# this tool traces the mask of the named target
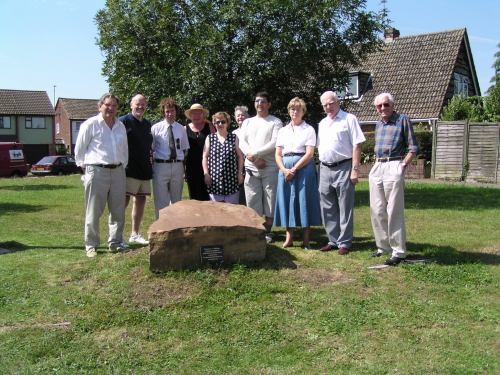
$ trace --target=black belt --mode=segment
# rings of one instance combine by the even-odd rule
[[[395,157],[390,157],[376,158],[376,162],[380,162],[384,163],[389,161],[402,160],[403,158],[402,156],[399,156]]]
[[[155,159],[153,160],[157,163],[173,163],[182,162],[181,160],[171,159],[165,160],[167,159]]]
[[[306,154],[304,153],[286,153],[282,156],[303,156]]]
[[[351,158],[347,159],[345,159],[338,162],[332,163],[321,162],[321,164],[330,168],[332,168],[340,165],[348,161],[350,161],[353,159]]]
[[[117,164],[92,164],[92,165],[97,167],[110,169],[114,169],[121,166],[123,164],[121,163]]]

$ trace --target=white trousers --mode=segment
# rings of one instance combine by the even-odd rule
[[[174,163],[153,163],[153,191],[156,220],[159,218],[159,210],[181,200],[184,182],[184,167],[182,162],[178,162]]]
[[[109,212],[109,221],[108,219],[109,232],[108,245],[117,244],[123,242],[123,234],[125,218],[125,209],[126,183],[125,170],[122,166],[112,169],[89,165],[86,168],[84,184],[85,188],[85,241],[86,249],[100,246],[99,220],[107,203]]]
[[[382,163],[376,162],[369,174],[370,202],[371,221],[374,233],[377,248],[385,252],[389,252],[394,256],[401,258],[405,258],[406,248],[406,236],[404,216],[404,172],[401,166],[401,161],[397,160]]]

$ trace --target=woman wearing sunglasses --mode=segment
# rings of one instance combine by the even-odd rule
[[[228,129],[230,122],[230,115],[225,112],[217,112],[212,116],[212,121],[216,128],[216,133],[210,135],[206,138],[203,153],[202,165],[204,174],[204,179],[211,200],[219,202],[223,202],[239,204],[239,191],[240,185],[244,182],[243,169],[244,157],[239,147],[237,135],[233,133],[228,133]]]

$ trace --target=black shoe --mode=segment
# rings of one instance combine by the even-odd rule
[[[378,257],[382,256],[383,252],[378,252],[378,250],[374,252],[371,254],[371,257]]]
[[[394,257],[391,257],[384,262],[385,265],[391,266],[395,266],[404,261],[404,258],[401,258],[393,256]]]

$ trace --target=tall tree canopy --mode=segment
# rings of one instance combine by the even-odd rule
[[[112,92],[124,99],[140,91],[149,97],[151,106],[155,107],[162,97],[173,96],[183,109],[195,102],[200,102],[209,108],[211,112],[222,110],[232,111],[235,105],[251,103],[255,93],[260,90],[267,90],[272,97],[273,112],[284,115],[288,101],[295,96],[301,96],[309,105],[314,118],[320,116],[319,95],[323,90],[346,87],[349,66],[355,66],[369,52],[374,50],[379,42],[378,33],[384,26],[380,15],[365,10],[365,0],[107,0],[105,8],[96,13],[96,21],[99,32],[98,43],[105,56],[103,71]]]

